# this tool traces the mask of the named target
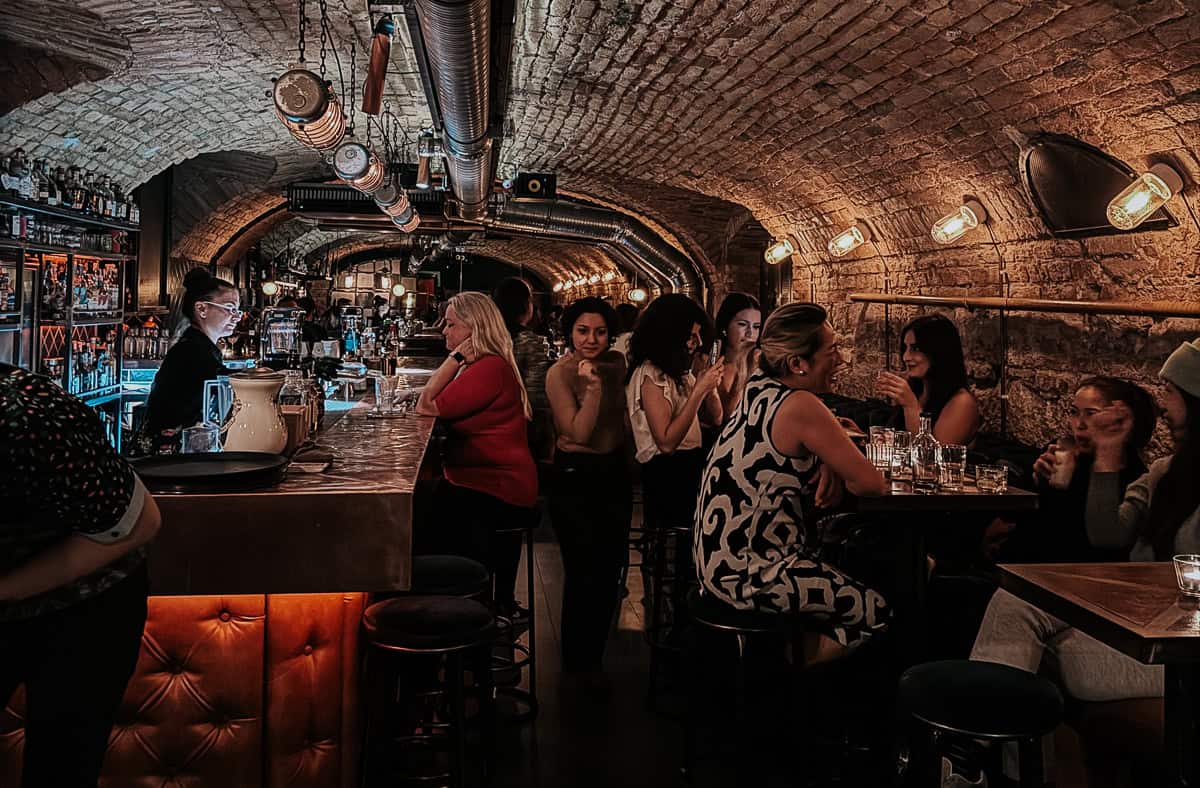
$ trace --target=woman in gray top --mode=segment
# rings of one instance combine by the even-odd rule
[[[1200,339],[1180,346],[1163,366],[1159,376],[1165,381],[1164,414],[1175,443],[1175,454],[1159,460],[1121,494],[1117,480],[1121,447],[1131,425],[1131,415],[1122,403],[1115,403],[1094,421],[1096,458],[1088,498],[1086,520],[1089,540],[1099,546],[1129,548],[1131,561],[1169,560],[1173,554],[1200,552],[1200,452]],[[980,629],[970,658],[1013,666],[1037,673],[1046,650],[1053,653],[1065,692],[1079,700],[1097,702],[1163,695],[1162,667],[1145,665],[1110,648],[1035,607],[1002,590],[993,597]]]

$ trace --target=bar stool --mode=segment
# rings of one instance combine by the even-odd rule
[[[749,739],[757,734],[747,722],[746,717],[748,669],[746,655],[748,646],[752,640],[773,641],[780,644],[794,637],[799,631],[797,619],[793,616],[737,610],[696,587],[687,595],[687,611],[692,620],[699,628],[720,634],[731,634],[735,638],[737,654],[734,691],[734,725],[739,736],[745,737],[743,745],[753,744]],[[693,672],[689,694],[689,710],[684,723],[684,754],[682,772],[686,780],[690,780],[696,760],[696,744],[699,715],[696,701],[700,688],[698,660],[692,659],[690,668]]]
[[[450,596],[407,596],[374,603],[364,612],[363,622],[368,648],[366,674],[369,687],[385,681],[392,701],[381,710],[368,691],[366,735],[364,749],[364,777],[367,785],[382,770],[391,784],[395,775],[405,781],[444,782],[456,788],[463,787],[467,770],[465,688],[468,662],[475,660],[471,672],[473,683],[481,685],[478,697],[485,778],[491,772],[494,747],[494,705],[490,685],[489,652],[496,635],[496,618],[478,601]],[[444,769],[426,762],[422,768],[408,763],[418,754],[433,759],[444,752],[448,760]],[[401,691],[404,679],[422,676],[430,686],[405,694]],[[419,707],[412,725],[399,726],[406,700]],[[380,733],[387,737],[388,748],[379,744]],[[374,718],[385,717],[382,733]],[[395,771],[398,765],[405,770],[398,776]]]
[[[1042,737],[1056,728],[1063,719],[1063,698],[1057,687],[1045,678],[1011,667],[994,663],[962,660],[945,660],[917,665],[903,673],[898,686],[898,710],[918,741],[928,735],[937,764],[943,755],[953,764],[970,771],[973,776],[982,770],[979,740],[1001,743],[1014,742],[1018,744],[1019,782],[1020,788],[1043,788]],[[912,767],[923,768],[930,779],[929,764],[914,763],[909,749],[901,745],[897,760],[897,774],[902,775]],[[924,783],[936,786],[936,780]]]
[[[527,608],[528,620],[524,634],[526,642],[520,643],[522,634],[514,617],[497,614],[498,634],[496,645],[499,653],[493,653],[492,672],[497,694],[512,699],[525,707],[505,717],[520,723],[535,718],[538,711],[537,686],[535,581],[534,546],[533,533],[537,523],[532,522],[525,526],[493,531],[498,536],[519,535],[524,541]],[[520,688],[521,673],[528,669],[528,690]]]
[[[482,563],[466,557],[453,555],[417,555],[412,558],[412,580],[409,595],[419,595],[452,596],[485,600],[491,589],[492,579],[490,572]]]
[[[645,631],[646,641],[650,648],[650,662],[646,701],[648,709],[656,711],[662,660],[668,654],[682,654],[687,617],[682,614],[689,590],[696,585],[691,549],[692,527],[647,528],[646,535],[650,542],[650,555],[643,563],[643,572],[648,562],[651,596],[650,618]]]

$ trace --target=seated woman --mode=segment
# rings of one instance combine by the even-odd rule
[[[1131,416],[1128,430],[1115,462],[1118,488],[1124,490],[1147,471],[1141,454],[1153,434],[1156,418],[1156,408],[1150,395],[1142,387],[1125,380],[1108,377],[1092,377],[1083,381],[1075,392],[1068,414],[1071,441],[1053,442],[1034,464],[1033,469],[1039,500],[1037,515],[1016,526],[996,558],[1002,562],[1090,562],[1127,560],[1127,550],[1100,547],[1090,540],[1085,522],[1085,511],[1093,484],[1108,484],[1109,474],[1093,473],[1096,449],[1092,423],[1097,415],[1118,404],[1126,405]],[[1067,480],[1055,478],[1057,452],[1068,452],[1070,476]]]
[[[748,381],[742,405],[726,425],[710,455],[703,478],[694,530],[694,558],[702,588],[735,608],[804,616],[825,623],[819,640],[811,645],[806,661],[819,661],[858,645],[886,628],[888,607],[880,594],[819,560],[820,540],[806,512],[811,506],[822,466],[829,466],[856,496],[883,495],[888,488],[884,478],[853,444],[833,415],[811,391],[825,387],[839,362],[838,340],[821,306],[795,302],[779,308],[767,318],[761,335],[759,369]]]
[[[762,313],[757,299],[744,293],[735,292],[727,295],[720,305],[714,322],[717,338],[722,344],[721,366],[724,372],[718,390],[725,419],[731,418],[741,400],[745,384],[752,373],[755,360],[755,351],[762,323]]]
[[[486,564],[494,575],[496,602],[511,613],[515,607],[514,590],[520,555],[520,540],[498,538],[494,531],[527,527],[536,522],[537,476],[526,435],[531,408],[513,356],[512,341],[497,307],[483,294],[466,291],[449,300],[443,333],[452,353],[432,375],[418,399],[417,414],[438,417],[450,428],[443,459],[444,481],[435,496],[436,523],[426,523],[415,539],[422,553],[443,552],[464,555]]]
[[[700,425],[701,414],[709,424],[721,424],[721,405],[715,390],[723,373],[719,364],[697,375],[692,372],[695,356],[711,335],[711,324],[702,308],[685,295],[673,293],[661,296],[648,306],[636,325],[631,339],[626,386],[626,396],[638,463],[642,463],[645,519],[648,528],[689,527],[694,518],[697,490],[705,461]]]
[[[558,436],[554,461],[554,483],[549,498],[551,518],[562,552],[564,579],[561,622],[561,646],[564,671],[590,671],[600,669],[612,617],[618,601],[620,572],[628,556],[628,538],[632,509],[631,481],[625,448],[627,427],[623,384],[625,357],[610,347],[618,319],[613,308],[595,296],[576,300],[565,310],[561,326],[570,352],[551,367],[546,377],[546,389]]]
[[[906,374],[902,377],[885,371],[879,373],[878,392],[902,409],[903,421],[898,426],[914,434],[919,431],[920,417],[924,412],[932,417],[934,438],[943,443],[971,446],[982,423],[977,400],[969,389],[960,336],[953,322],[941,314],[930,314],[913,319],[902,329],[900,351]]]
[[[1181,345],[1167,360],[1159,374],[1166,383],[1163,407],[1175,444],[1175,453],[1152,464],[1149,471],[1122,492],[1118,484],[1123,452],[1134,427],[1132,410],[1118,402],[1093,416],[1090,428],[1094,451],[1093,478],[1088,491],[1086,525],[1089,542],[1100,547],[1128,549],[1131,561],[1168,560],[1175,554],[1200,552],[1200,401],[1200,340]],[[1163,695],[1162,667],[1145,665],[1072,628],[1059,619],[1001,589],[993,597],[979,631],[971,657],[1037,672],[1047,652],[1051,653],[1065,692],[1082,701],[1106,701]]]
[[[223,364],[216,340],[233,334],[242,315],[238,291],[232,283],[216,278],[205,268],[193,268],[183,279],[184,290],[181,308],[182,333],[167,353],[155,377],[146,405],[144,425],[137,439],[135,450],[141,453],[158,453],[178,450],[178,432],[201,421],[204,381],[231,373]]]

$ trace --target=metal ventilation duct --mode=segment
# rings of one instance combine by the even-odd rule
[[[491,0],[416,0],[415,6],[431,81],[443,127],[443,143],[451,189],[460,203],[460,217],[474,221],[484,218],[494,177],[491,139],[488,135],[489,105],[489,63],[491,55]]]
[[[622,213],[605,208],[563,201],[518,201],[509,199],[498,204],[494,218],[483,220],[488,226],[516,233],[578,241],[606,244],[625,254],[639,271],[659,282],[663,282],[673,291],[696,297],[701,296],[701,281],[692,261],[639,221]]]

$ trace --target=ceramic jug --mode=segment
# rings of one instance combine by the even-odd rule
[[[280,453],[287,444],[288,433],[279,402],[279,393],[286,378],[282,373],[262,369],[229,376],[233,392],[233,402],[224,442],[224,450],[275,453]]]

